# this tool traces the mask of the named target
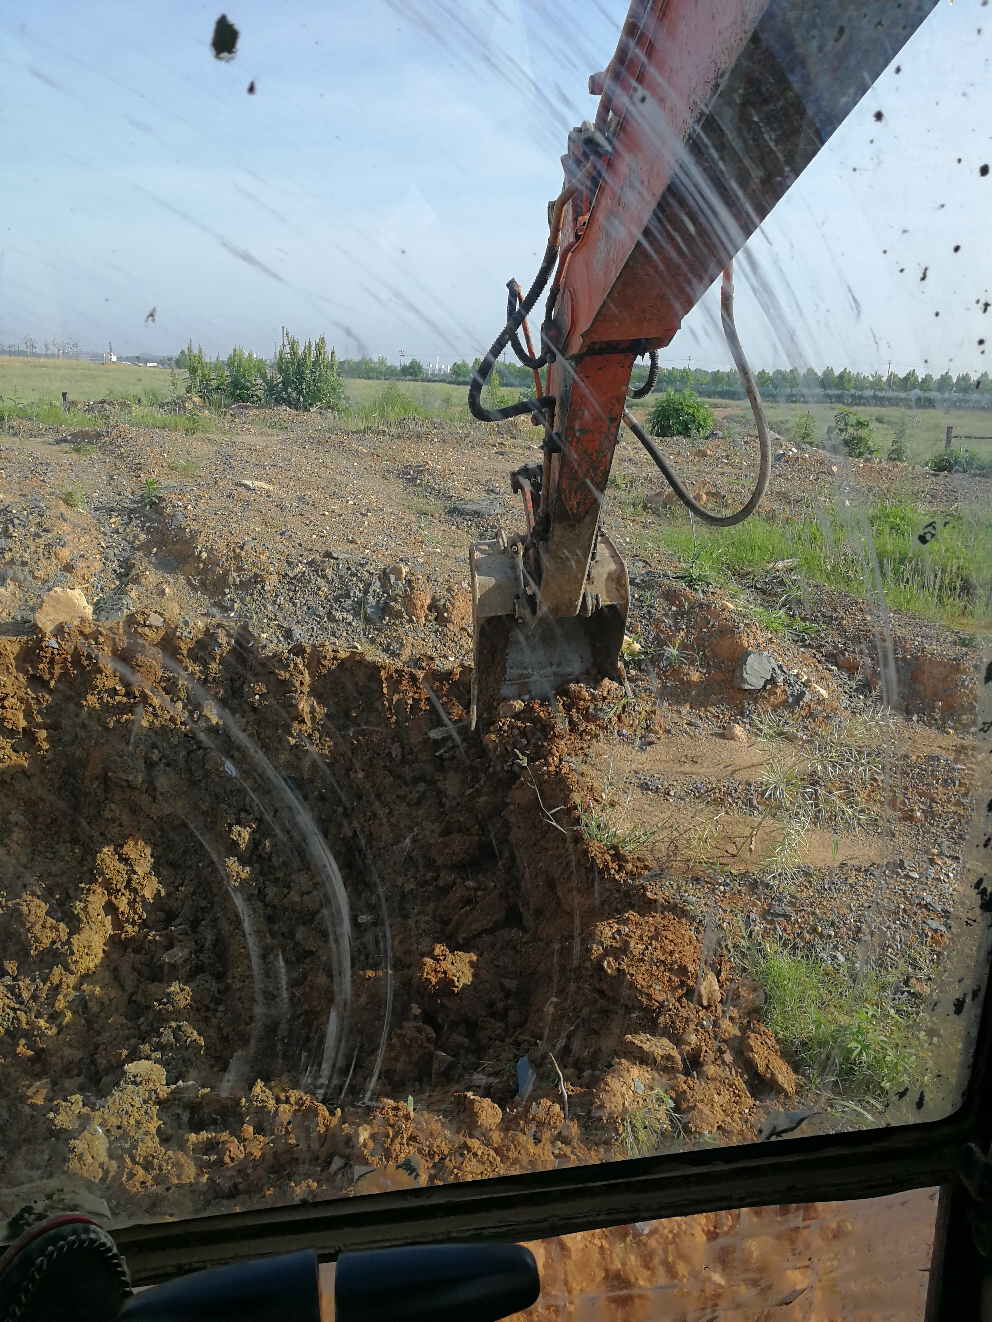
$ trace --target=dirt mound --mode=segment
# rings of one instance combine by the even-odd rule
[[[0,950],[0,1113],[5,1134],[0,1212],[16,1216],[20,1190],[68,1179],[80,1198],[105,1198],[114,1220],[310,1199],[636,1155],[684,1142],[684,1135],[753,1136],[756,1106],[793,1091],[794,1078],[722,960],[706,954],[685,918],[636,882],[641,865],[583,837],[577,823],[575,757],[605,724],[637,721],[602,693],[573,688],[556,709],[534,704],[494,724],[483,740],[467,731],[470,675],[462,669],[421,674],[317,646],[266,656],[246,630],[179,637],[143,618],[44,637],[0,639]]]

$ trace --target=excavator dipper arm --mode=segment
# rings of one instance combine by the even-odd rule
[[[605,494],[635,359],[669,345],[687,313],[723,271],[723,323],[758,425],[761,459],[755,492],[741,512],[720,518],[694,507],[714,524],[736,522],[753,512],[768,480],[768,442],[758,394],[733,329],[732,259],[936,4],[934,0],[676,0],[632,0],[615,55],[606,71],[590,76],[590,92],[600,97],[595,120],[571,131],[563,164],[566,188],[549,210],[551,234],[540,273],[524,298],[512,281],[508,322],[474,377],[468,399],[474,415],[488,422],[528,412],[544,430],[544,464],[513,476],[524,497],[528,529],[518,537],[473,545],[470,552],[476,648],[473,716],[490,713],[507,697],[546,697],[571,680],[617,677],[629,597],[626,568],[601,526]],[[493,411],[481,406],[481,389],[497,358],[508,345],[531,368],[548,364],[544,389],[535,400]],[[557,265],[543,320],[539,355],[523,351],[518,335]],[[694,503],[629,413],[627,421],[684,502]]]

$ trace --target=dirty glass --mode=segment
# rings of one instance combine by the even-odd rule
[[[897,30],[869,3],[869,30],[821,5],[815,25],[789,0],[734,10],[720,27],[692,4],[490,3],[245,6],[222,15],[37,5],[3,14],[5,171],[0,357],[0,1227],[8,1238],[48,1212],[81,1209],[115,1224],[264,1207],[937,1118],[959,1104],[984,989],[986,878],[992,392],[985,353],[990,308],[987,13],[979,0],[906,9]],[[481,359],[543,261],[546,281],[517,337],[526,366],[504,337],[491,372]],[[750,519],[720,526],[751,494],[764,444],[770,481]],[[734,259],[735,298],[721,316],[721,268]],[[660,473],[643,437],[681,482],[688,506]]]
[[[728,1318],[743,1322],[775,1315],[770,1310],[797,1304],[796,1315],[815,1322],[821,1319],[921,1322],[925,1316],[938,1192],[925,1189],[878,1199],[752,1208],[622,1226],[531,1243],[540,1268],[542,1285],[541,1299],[522,1316],[554,1322],[577,1318],[608,1322],[614,1319],[667,1319]]]

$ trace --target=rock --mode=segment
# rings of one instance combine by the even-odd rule
[[[697,485],[692,492],[693,497],[699,503],[704,505],[713,501],[727,501],[726,493],[720,488],[708,482],[702,482]]]
[[[703,447],[693,451],[693,456],[696,458],[708,459],[713,457],[714,453],[712,449]]]
[[[751,692],[762,692],[768,684],[784,682],[787,672],[767,651],[747,650],[740,658],[734,673],[733,681],[734,687]]]
[[[564,1114],[560,1105],[545,1096],[531,1105],[529,1119],[538,1126],[545,1127],[556,1133],[560,1130],[564,1122]]]
[[[89,624],[93,619],[93,610],[83,593],[78,589],[58,588],[46,594],[34,618],[37,627],[48,634],[60,625]]]
[[[271,484],[260,481],[245,479],[239,479],[237,484],[251,491],[268,491],[272,490]]]
[[[165,622],[162,616],[156,612],[152,612],[146,617],[145,624],[149,627],[154,628],[158,628],[163,626]]]
[[[502,702],[499,707],[497,713],[498,719],[507,719],[517,714],[524,709],[525,703],[518,699],[507,699]]]
[[[498,1126],[502,1119],[502,1111],[498,1104],[488,1098],[480,1097],[470,1092],[466,1092],[456,1099],[462,1112],[471,1128],[490,1132]]]
[[[721,1000],[721,994],[718,982],[713,972],[709,970],[703,975],[699,985],[700,1000],[705,1009],[719,1005]]]
[[[725,727],[722,733],[722,737],[727,740],[746,744],[748,741],[748,736],[743,726],[735,723],[731,723]]]
[[[780,1092],[788,1096],[794,1096],[798,1088],[798,1081],[794,1073],[781,1056],[771,1032],[764,1024],[752,1026],[744,1035],[744,1056],[760,1076]]]
[[[498,500],[466,500],[453,503],[450,509],[453,514],[468,519],[476,520],[489,519],[502,515],[502,505]]]
[[[645,507],[655,513],[667,512],[679,499],[673,490],[669,489],[649,494],[644,500]]]
[[[624,1036],[624,1054],[637,1063],[642,1063],[659,1070],[669,1069],[682,1072],[682,1060],[679,1050],[671,1040],[666,1037],[658,1037],[647,1034],[640,1033]]]
[[[401,582],[405,579],[407,571],[406,565],[401,562],[396,562],[388,567],[386,571],[387,575],[397,582]]]

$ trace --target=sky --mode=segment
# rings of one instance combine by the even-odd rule
[[[596,112],[585,82],[612,54],[627,6],[610,0],[329,0],[320,5],[231,0],[228,15],[241,32],[235,59],[218,62],[208,45],[219,7],[190,3],[162,6],[32,0],[0,14],[0,100],[4,185],[0,195],[0,344],[70,340],[87,349],[165,357],[192,341],[213,355],[239,344],[269,356],[285,327],[302,339],[323,333],[341,356],[379,355],[445,363],[482,354],[504,323],[507,278],[530,283],[547,235],[546,202],[558,193],[568,128]],[[992,295],[992,176],[979,173],[992,154],[992,13],[987,0],[943,0],[748,243],[737,261],[736,324],[753,365],[979,372],[992,319],[981,307]],[[662,362],[711,368],[730,366],[713,288],[687,318]]]

